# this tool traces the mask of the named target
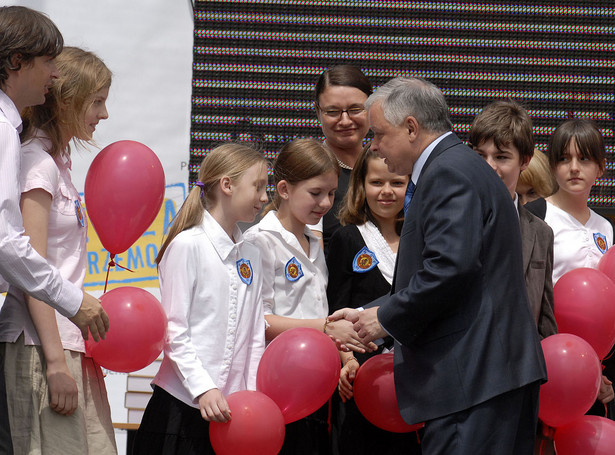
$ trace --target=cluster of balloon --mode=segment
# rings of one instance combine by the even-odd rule
[[[597,416],[584,416],[574,421],[556,429],[554,437],[555,448],[557,455],[577,455],[581,454],[604,455],[612,455],[615,450],[615,422],[606,418]]]
[[[578,268],[565,273],[557,282],[554,287],[555,316],[559,333],[572,333],[582,338],[592,346],[601,360],[609,353],[615,341],[615,286],[609,277],[599,270],[588,268]]]
[[[100,365],[109,370],[120,372],[129,372],[136,371],[145,367],[154,361],[160,354],[163,347],[167,324],[167,317],[159,301],[148,291],[134,287],[120,287],[101,295],[101,303],[110,318],[110,329],[105,339],[98,342],[93,341],[91,337],[86,341],[86,349],[90,356]]]
[[[128,249],[146,230],[158,215],[164,198],[165,186],[164,172],[160,161],[153,151],[139,142],[124,140],[107,145],[94,159],[86,176],[84,192],[86,207],[90,220],[103,246],[110,254],[109,268],[114,265],[114,257]],[[161,353],[166,329],[166,315],[158,300],[146,291],[132,287],[122,287],[102,295],[101,302],[110,319],[110,328],[105,340],[96,343],[88,339],[86,346],[89,353],[97,363],[110,370],[122,372],[136,371],[150,364]]]
[[[278,454],[283,445],[285,434],[285,425],[282,413],[274,401],[261,392],[255,391],[240,391],[229,395],[226,399],[231,411],[231,420],[226,423],[211,422],[209,426],[210,440],[216,454],[221,455],[273,455]]]
[[[394,381],[394,369],[393,354],[381,354],[368,359],[358,370],[353,386],[354,399],[358,408],[365,418],[374,425],[386,431],[401,433],[415,431],[423,427],[423,423],[412,425],[407,424],[402,418],[398,407]]]
[[[601,382],[601,374],[602,370],[600,360],[591,345],[581,338],[573,334],[559,333],[546,338],[541,341],[547,369],[548,381],[541,386],[539,401],[539,419],[551,427],[559,427],[569,423],[583,416],[590,408],[597,398]]]
[[[334,344],[328,336],[317,330],[309,328],[295,328],[286,331],[275,338],[267,347],[261,359],[257,372],[257,389],[271,398],[280,408],[286,424],[296,421],[309,415],[325,404],[334,392],[338,383],[340,374],[340,360],[338,352]]]

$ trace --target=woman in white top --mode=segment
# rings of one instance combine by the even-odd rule
[[[554,194],[546,199],[546,203],[540,199],[525,206],[539,216],[543,215],[545,221],[552,228],[554,235],[554,248],[553,281],[554,285],[561,276],[571,270],[582,267],[596,268],[601,257],[613,243],[613,228],[610,222],[589,208],[587,202],[592,188],[597,178],[602,176],[606,164],[604,139],[599,129],[593,122],[583,119],[570,119],[558,126],[551,136],[547,153],[550,165],[559,188]],[[611,380],[615,380],[615,367],[612,356],[607,356],[601,388],[598,397],[599,402],[590,410],[590,414],[605,415],[606,404],[608,417],[613,418],[613,402],[614,394]]]
[[[87,357],[81,331],[67,319],[42,302],[24,294],[11,286],[0,316],[0,341],[5,342],[6,351],[5,368],[10,423],[15,454],[50,452],[68,454],[100,453],[116,454],[116,446],[101,368]],[[70,179],[70,140],[89,142],[99,121],[108,117],[105,104],[112,78],[111,73],[101,60],[92,53],[76,48],[66,47],[56,60],[59,76],[52,86],[44,104],[30,108],[24,115],[22,165],[20,177],[21,203],[25,232],[35,250],[58,268],[63,277],[82,289],[86,268],[86,219],[83,213],[79,194]]]
[[[134,443],[133,454],[168,454],[189,455],[215,454],[209,440],[208,421],[225,422],[232,418],[225,396],[240,390],[255,390],[257,366],[265,347],[265,325],[261,293],[264,273],[258,249],[245,241],[236,223],[253,221],[267,199],[267,162],[259,152],[244,145],[229,143],[215,148],[203,159],[198,180],[178,213],[157,258],[162,304],[169,317],[162,364],[154,380],[154,393],[148,404]]]
[[[267,339],[271,340],[286,330],[297,327],[310,327],[339,338],[353,337],[356,343],[360,343],[350,323],[327,323],[328,307],[326,291],[327,273],[325,258],[317,237],[313,235],[307,225],[317,223],[332,206],[339,170],[338,162],[333,155],[323,144],[311,139],[299,139],[285,145],[276,160],[274,167],[275,195],[264,218],[246,232],[246,238],[259,246],[263,259],[265,282],[263,293],[265,316],[269,325],[266,332]],[[287,425],[286,438],[281,453],[295,454],[313,454],[324,453],[328,444],[326,412],[318,410],[315,415]]]

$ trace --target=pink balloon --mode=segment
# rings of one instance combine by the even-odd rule
[[[612,455],[615,451],[615,422],[606,418],[597,416],[584,416],[575,421],[556,429],[554,439],[557,455],[583,455],[587,454],[596,455]]]
[[[226,423],[211,422],[209,426],[210,441],[217,455],[274,455],[278,454],[283,445],[285,434],[285,428],[284,419],[280,410],[274,401],[261,392],[255,391],[240,391],[232,394],[226,398],[231,410],[232,417],[230,421]]]
[[[600,387],[602,370],[600,360],[591,346],[584,339],[572,334],[559,333],[543,339],[541,343],[546,363],[548,381],[540,387],[539,406],[539,418],[546,424],[552,427],[559,427],[579,418],[585,414],[596,400]]]
[[[285,423],[290,423],[310,415],[326,403],[336,389],[340,374],[340,357],[334,344],[328,336],[317,330],[309,328],[296,328],[285,331],[275,338],[267,347],[261,359],[257,372],[257,389],[272,398],[280,408],[284,417]]]
[[[609,248],[599,261],[598,265],[598,269],[610,278],[615,283],[615,248]]]
[[[554,286],[554,310],[559,332],[575,334],[587,341],[594,349],[601,360],[609,353],[615,341],[615,285],[605,274],[598,270],[589,268],[578,268],[568,272],[562,276]]]
[[[164,172],[160,161],[153,151],[143,144],[134,141],[124,140],[107,145],[94,159],[86,176],[84,194],[88,214],[104,248],[113,254],[119,254],[127,250],[145,231],[152,223],[158,214],[164,198],[165,186]]]
[[[403,433],[415,431],[423,427],[424,423],[409,425],[403,419],[400,413],[397,401],[394,380],[394,367],[393,354],[381,354],[368,359],[358,370],[353,386],[354,399],[358,408],[365,418],[378,427],[389,432]]]
[[[96,363],[110,370],[120,372],[130,372],[142,369],[153,362],[160,354],[163,347],[167,324],[167,317],[159,301],[150,293],[142,289],[134,287],[120,287],[101,295],[101,304],[109,316],[110,326],[105,339],[95,343],[91,337],[86,341],[86,349]]]

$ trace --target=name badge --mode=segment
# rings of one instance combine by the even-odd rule
[[[304,274],[300,262],[295,258],[297,257],[293,257],[286,263],[285,270],[285,275],[286,279],[292,282],[299,280]]]
[[[600,233],[594,233],[593,236],[596,245],[603,255],[607,250],[608,248],[606,236]]]
[[[80,200],[75,200],[74,203],[75,207],[75,211],[76,217],[78,222],[81,227],[85,227],[85,224],[81,205],[79,201]]]
[[[371,270],[376,267],[379,262],[374,252],[370,251],[365,245],[355,256],[353,262],[353,271],[360,273],[365,273]]]
[[[252,283],[253,275],[253,270],[250,261],[243,258],[237,261],[236,260],[236,265],[239,278],[247,285],[249,285]]]

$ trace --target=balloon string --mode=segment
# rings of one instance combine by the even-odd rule
[[[110,260],[108,264],[105,281],[104,292],[102,293],[106,293],[110,268],[115,266],[128,271],[134,273],[134,271],[130,269],[119,264],[115,263],[114,258],[115,258],[115,254],[110,254]]]
[[[421,443],[421,439],[419,433],[419,431],[417,430],[415,431],[417,442],[420,446]]]

